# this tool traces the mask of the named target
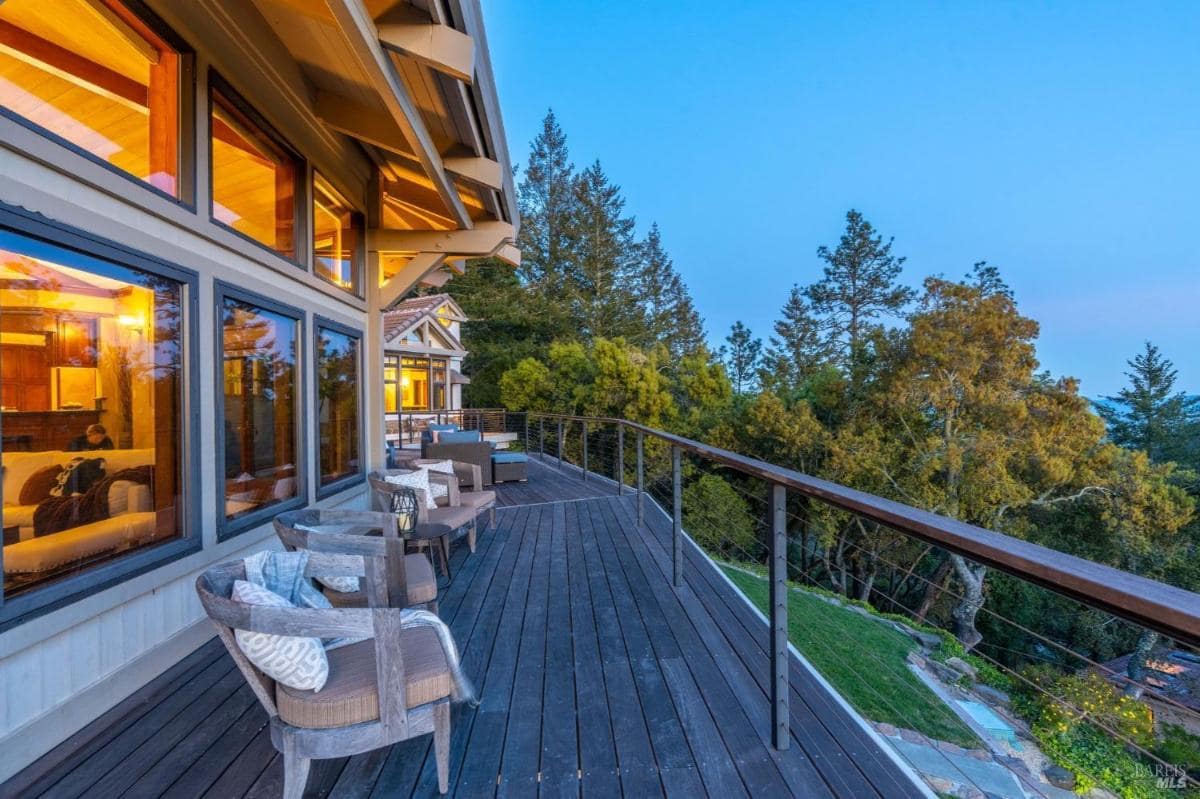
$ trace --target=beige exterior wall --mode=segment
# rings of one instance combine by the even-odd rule
[[[215,473],[218,430],[211,399],[221,387],[215,368],[214,279],[228,282],[305,310],[305,353],[309,354],[315,313],[365,332],[363,385],[380,385],[381,350],[377,322],[369,331],[365,303],[209,221],[207,146],[207,60],[201,51],[196,64],[196,211],[179,206],[8,119],[0,118],[0,202],[15,205],[199,273],[197,363],[188,363],[187,374],[199,387],[198,429],[189,440],[199,446],[200,472],[189,476],[186,501],[199,508],[201,550],[0,633],[0,782],[9,777],[150,680],[211,635],[193,588],[196,575],[209,565],[277,545],[268,524],[218,543],[216,530],[219,485]],[[353,201],[363,198],[369,168],[359,151],[323,131],[294,104],[299,73],[277,68],[263,79],[279,80],[287,92],[237,86],[276,126],[292,132],[291,142]],[[316,423],[308,403],[314,378],[312,364],[304,363],[307,496],[312,505],[366,506],[365,488],[362,484],[316,503]],[[381,430],[381,397],[365,396],[362,450],[368,465],[382,463]],[[222,71],[231,79],[251,68],[261,56],[231,47],[223,51]],[[165,12],[164,16],[193,44],[229,33],[215,29],[211,20],[195,28]]]

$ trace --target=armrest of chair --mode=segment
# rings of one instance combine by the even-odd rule
[[[431,483],[438,483],[447,486],[447,506],[454,507],[460,504],[459,493],[460,495],[459,480],[457,476],[438,472],[429,471],[429,478]]]
[[[452,461],[454,469],[460,485],[468,483],[471,485],[473,491],[478,491],[483,489],[482,467],[478,464],[462,461]]]

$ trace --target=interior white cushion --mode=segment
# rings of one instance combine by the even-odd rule
[[[411,472],[385,475],[385,480],[393,484],[421,490],[425,498],[427,510],[435,510],[437,505],[431,488],[428,471],[424,469],[418,469]]]
[[[286,636],[240,630],[235,630],[235,638],[240,649],[255,666],[274,680],[297,689],[319,691],[328,680],[329,666],[325,649],[321,641],[314,637]],[[292,608],[296,606],[282,596],[247,581],[238,580],[233,583],[232,598],[244,604],[271,607]]]
[[[112,483],[108,491],[108,496],[109,516],[115,516],[123,514],[129,511],[129,501],[131,488],[137,484],[131,481],[119,480]]]

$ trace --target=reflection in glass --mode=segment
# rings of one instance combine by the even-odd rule
[[[262,243],[288,258],[296,258],[296,197],[301,164],[296,157],[244,111],[231,97],[214,87],[212,91],[211,133],[212,139],[212,215],[214,219]]]
[[[0,403],[2,410],[4,593],[9,597],[182,534],[181,495],[183,287],[176,282],[137,270],[87,258],[7,235],[0,242]]]
[[[223,304],[223,345],[225,502],[226,518],[234,519],[266,506],[298,496],[296,457],[298,441],[298,406],[297,385],[298,321],[292,318],[227,296]]]
[[[180,59],[179,55],[118,0],[5,0],[0,9],[0,105],[82,149],[173,196],[178,196]]]
[[[316,274],[337,286],[352,292],[356,290],[359,261],[360,218],[319,175],[314,175],[313,227],[314,237],[314,270]]]
[[[359,338],[325,328],[318,328],[318,360],[317,369],[320,469],[320,480],[323,485],[360,472],[358,411],[359,407]]]

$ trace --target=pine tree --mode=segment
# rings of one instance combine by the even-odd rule
[[[769,345],[763,358],[761,379],[764,386],[780,394],[788,395],[795,394],[807,379],[828,362],[831,354],[821,321],[816,318],[802,290],[794,285],[782,310],[782,318],[774,323],[774,336],[769,337]]]
[[[564,286],[560,276],[578,259],[576,229],[579,209],[576,191],[574,165],[570,162],[566,137],[550,109],[543,120],[542,130],[532,142],[529,159],[518,188],[521,222],[518,241],[522,254],[522,264],[518,273],[523,282],[536,292],[555,299],[562,299]]]
[[[1154,462],[1183,459],[1190,455],[1189,435],[1196,424],[1200,422],[1200,400],[1175,391],[1177,373],[1172,362],[1161,354],[1158,347],[1147,341],[1143,351],[1127,362],[1131,370],[1126,373],[1131,385],[1120,390],[1117,396],[1105,398],[1110,405],[1097,405],[1098,411],[1107,424],[1109,438],[1119,446],[1145,451]]]
[[[818,248],[817,255],[826,262],[823,279],[807,288],[806,293],[814,311],[828,319],[831,343],[837,345],[843,365],[852,375],[863,359],[866,339],[874,322],[882,316],[898,316],[913,297],[913,290],[897,284],[905,259],[892,254],[892,238],[885,242],[860,212],[852,209],[846,215],[847,225],[837,248],[831,252],[825,245]]]
[[[722,346],[717,355],[724,364],[735,393],[744,394],[754,389],[761,358],[762,340],[753,337],[751,331],[739,320],[734,323],[726,340],[728,346]]]
[[[598,160],[575,179],[576,216],[573,230],[576,256],[567,272],[572,316],[579,334],[587,339],[618,338],[637,340],[643,336],[646,322],[640,295],[639,251],[634,238],[634,218],[623,216],[625,203],[618,186],[610,182]]]
[[[702,320],[695,308],[686,285],[674,267],[672,260],[663,247],[658,224],[652,224],[647,236],[640,244],[641,270],[640,280],[642,300],[645,306],[647,328],[645,340],[633,342],[645,350],[659,343],[667,347],[672,364],[687,356],[696,354],[704,348],[704,332]]]

